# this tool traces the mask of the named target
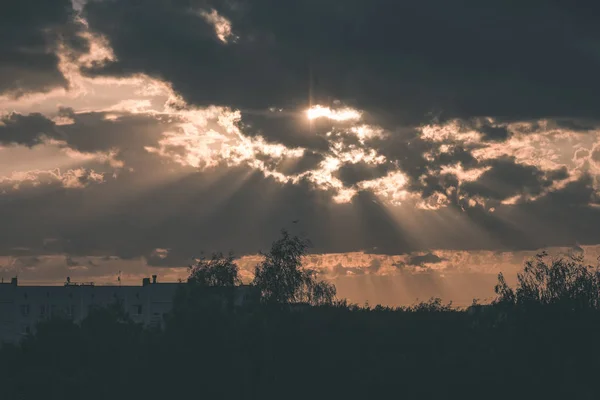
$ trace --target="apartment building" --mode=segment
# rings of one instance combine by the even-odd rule
[[[18,342],[23,336],[33,332],[38,322],[57,316],[69,318],[76,322],[83,320],[87,315],[90,309],[96,306],[105,306],[120,302],[133,321],[140,323],[146,326],[162,326],[163,316],[171,310],[175,294],[181,283],[158,283],[156,275],[151,278],[144,278],[141,286],[96,285],[92,283],[74,283],[68,278],[63,286],[23,286],[18,284],[17,278],[13,278],[10,283],[0,283],[0,342]],[[248,287],[241,287],[236,289],[235,305],[241,305],[247,297]]]

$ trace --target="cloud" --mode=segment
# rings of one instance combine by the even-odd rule
[[[412,255],[408,258],[407,263],[414,266],[422,266],[426,264],[437,264],[446,260],[430,252],[422,255]]]
[[[51,0],[47,1],[25,0],[4,5],[0,19],[0,52],[2,56],[0,60],[0,94],[7,94],[13,96],[21,96],[30,92],[45,92],[57,87],[68,87],[68,81],[61,70],[59,52],[63,47],[67,47],[72,55],[88,50],[88,42],[80,35],[83,27],[72,8],[70,0]]]
[[[76,169],[70,169],[64,172],[59,169],[44,171],[35,170],[18,173],[14,173],[10,176],[0,177],[0,196],[6,196],[8,191],[15,190],[21,190],[29,188],[33,188],[52,187],[57,186],[69,189],[76,188],[83,188],[91,184],[104,182],[104,178],[103,174],[98,173],[93,170],[88,170],[81,168]]]
[[[164,132],[175,127],[174,123],[169,123],[159,115],[140,114],[128,112],[115,113],[99,112],[75,112],[70,108],[60,108],[57,114],[60,119],[69,119],[66,125],[39,113],[33,113],[25,115],[14,113],[8,114],[0,119],[0,143],[10,145],[24,145],[30,147],[51,139],[81,153],[91,153],[117,151],[134,147],[138,148],[146,144],[154,144],[162,137]]]
[[[600,147],[596,147],[591,154],[591,159],[596,162],[600,162]]]
[[[357,163],[348,163],[341,166],[337,171],[335,175],[338,178],[343,182],[345,186],[352,186],[364,181],[371,181],[382,177],[386,175],[390,168],[390,166],[385,164],[375,165],[362,161]]]
[[[499,126],[483,125],[480,129],[484,135],[484,139],[495,141],[501,141],[505,140],[509,137],[510,133],[507,128],[503,126]]]
[[[491,168],[486,171],[476,180],[462,185],[462,190],[472,196],[476,195],[487,199],[498,200],[505,200],[514,196],[537,196],[546,188],[552,185],[553,179],[567,179],[565,170],[545,174],[536,167],[516,163],[514,158],[499,158],[492,160],[488,163]]]
[[[5,144],[13,144],[24,145],[30,147],[43,142],[44,137],[51,137],[55,138],[60,136],[55,129],[55,123],[50,120],[41,114],[35,113],[26,116],[16,113],[12,113],[4,116],[0,119],[0,143]]]
[[[597,111],[591,104],[600,83],[596,74],[597,56],[581,43],[597,42],[600,34],[587,20],[587,12],[551,3],[516,9],[511,4],[497,3],[492,17],[487,7],[460,8],[439,0],[412,2],[410,6],[382,0],[366,3],[351,0],[343,11],[332,3],[315,6],[310,2],[301,2],[291,7],[275,1],[252,2],[241,0],[224,3],[209,1],[197,2],[206,13],[215,17],[201,19],[188,12],[187,3],[154,0],[141,10],[133,0],[120,2],[88,1],[83,12],[93,30],[106,36],[115,49],[116,61],[101,68],[91,68],[88,73],[106,75],[124,75],[139,71],[168,80],[189,102],[199,105],[220,105],[243,109],[263,109],[308,103],[309,85],[316,103],[324,104],[327,98],[338,99],[359,109],[379,114],[394,121],[415,122],[431,119],[431,112],[443,118],[497,116],[513,119],[555,117],[598,117]],[[233,31],[238,38],[234,43],[215,40],[215,28],[224,36]],[[154,37],[151,43],[139,38]],[[561,54],[549,59],[547,54]]]
[[[237,37],[233,34],[231,25],[230,21],[226,18],[222,16],[213,8],[210,12],[203,10],[199,11],[198,15],[202,17],[206,22],[214,26],[216,36],[221,42],[226,43],[237,40]]]

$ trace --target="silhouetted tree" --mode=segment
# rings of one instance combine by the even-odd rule
[[[235,258],[232,252],[226,256],[220,253],[213,253],[210,260],[203,256],[196,260],[195,264],[189,266],[189,273],[188,282],[202,286],[219,287],[232,287],[240,284],[239,269],[236,263],[234,262]]]
[[[498,281],[494,289],[495,292],[498,296],[495,302],[498,304],[505,304],[510,305],[515,303],[515,295],[514,291],[507,283],[502,272],[498,273]]]
[[[335,300],[336,289],[332,284],[322,281],[317,281],[317,271],[302,266],[302,259],[306,254],[310,243],[307,239],[291,236],[286,230],[282,230],[282,237],[273,243],[270,252],[262,253],[264,260],[256,267],[253,284],[260,290],[263,300],[268,303],[286,304],[303,302],[317,305],[330,304]]]
[[[494,291],[498,294],[497,303],[513,304],[525,306],[532,305],[550,305],[567,309],[600,309],[600,268],[583,264],[583,256],[572,256],[568,258],[557,258],[549,261],[547,252],[543,252],[526,262],[523,271],[517,274],[517,283],[515,291],[509,287],[501,273]]]

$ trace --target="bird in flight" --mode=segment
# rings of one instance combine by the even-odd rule
[[[299,222],[299,220],[297,219],[295,220],[294,220],[291,222],[295,224]]]

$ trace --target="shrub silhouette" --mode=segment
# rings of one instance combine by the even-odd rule
[[[495,290],[498,296],[496,303],[517,305],[521,307],[546,306],[568,310],[600,309],[600,270],[597,266],[585,265],[582,256],[572,256],[568,258],[562,258],[549,259],[547,252],[542,252],[526,262],[523,271],[517,274],[517,284],[516,289],[512,289],[506,282],[504,276],[500,272]]]

